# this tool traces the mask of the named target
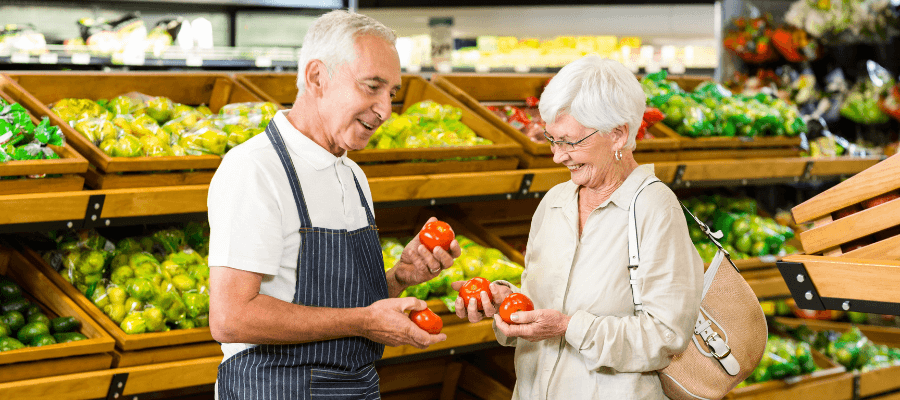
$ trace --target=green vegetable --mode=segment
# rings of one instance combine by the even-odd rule
[[[4,314],[2,318],[2,322],[7,326],[9,331],[9,335],[11,335],[15,332],[19,331],[26,323],[26,319],[20,312],[16,311],[11,311]]]
[[[0,281],[0,303],[3,303],[16,300],[22,298],[22,293],[20,288],[13,282],[5,279]]]
[[[40,335],[50,333],[49,328],[46,324],[39,322],[33,322],[27,324],[20,329],[17,333],[17,337],[20,342],[25,343],[31,343],[33,339]]]
[[[24,313],[31,304],[28,300],[24,299],[18,299],[3,304],[0,309],[4,314],[14,311],[21,313]]]
[[[15,350],[21,349],[25,347],[20,341],[14,338],[10,337],[4,337],[0,339],[0,352],[10,351]]]
[[[52,335],[48,334],[41,334],[34,338],[31,342],[31,346],[38,347],[49,345],[58,344],[57,340]]]
[[[66,317],[59,317],[54,319],[50,321],[49,325],[53,333],[65,333],[72,332],[81,328],[81,322],[75,318],[71,316]]]
[[[85,340],[88,338],[81,333],[73,332],[66,333],[57,333],[52,335],[58,343],[65,343],[75,341]]]

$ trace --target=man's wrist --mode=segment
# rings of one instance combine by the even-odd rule
[[[391,292],[396,293],[397,296],[405,290],[409,285],[402,282],[397,273],[397,265],[389,270],[387,274],[388,286],[393,289]]]

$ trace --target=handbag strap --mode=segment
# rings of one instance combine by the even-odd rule
[[[643,311],[640,290],[638,286],[637,273],[637,269],[640,263],[637,228],[636,227],[636,215],[635,206],[638,195],[649,185],[661,181],[654,177],[643,182],[636,192],[630,204],[629,210],[628,243],[628,254],[629,260],[628,265],[629,275],[629,279],[632,289],[633,304],[636,312]]]
[[[740,366],[727,343],[727,337],[723,339],[711,327],[715,321],[708,319],[701,310],[695,323],[694,334],[700,335],[711,351],[711,354],[701,349],[695,336],[693,340],[698,349],[705,355],[716,359],[729,375],[736,376],[740,371]],[[628,246],[629,258],[628,268],[635,313],[643,312],[643,308],[640,289],[636,273],[640,263],[636,217],[636,200],[641,191],[652,183],[661,182],[656,178],[645,181],[638,189],[631,202],[629,210]],[[712,232],[710,228],[690,212],[683,204],[679,202],[686,213],[700,226],[702,230],[717,247],[718,251],[714,259],[714,265],[721,257],[726,260],[737,270],[728,253],[717,240],[723,237],[722,231]],[[705,282],[703,293],[705,294],[707,287]]]

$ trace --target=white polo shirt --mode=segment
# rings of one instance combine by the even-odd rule
[[[222,266],[264,274],[259,293],[292,303],[296,287],[296,272],[300,239],[299,231],[300,223],[298,213],[286,173],[268,136],[263,132],[230,151],[225,155],[210,184],[207,205],[211,231],[209,261],[211,267]],[[298,176],[311,222],[316,227],[353,230],[367,226],[368,222],[353,179],[355,175],[372,210],[371,190],[364,174],[358,165],[344,155],[336,157],[297,130],[286,118],[287,111],[280,111],[273,119],[279,129]],[[225,359],[253,345],[240,343],[222,344]]]

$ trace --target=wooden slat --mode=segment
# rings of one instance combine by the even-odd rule
[[[757,179],[788,177],[798,177],[802,175],[806,160],[798,158],[787,158],[785,159],[759,159],[737,160],[695,161],[688,161],[683,163],[686,167],[682,179],[686,181]]]
[[[567,168],[555,168],[551,169],[540,169],[522,170],[534,175],[530,191],[535,192],[544,192],[548,191],[553,187],[559,184],[567,181],[571,179],[571,174]]]
[[[503,385],[484,372],[466,363],[463,368],[462,374],[459,380],[459,387],[469,392],[477,394],[481,398],[485,400],[508,400],[512,398],[512,390]]]
[[[790,295],[790,291],[787,286],[782,277],[779,276],[762,279],[752,280],[747,281],[757,298],[765,298],[789,296]]]
[[[900,236],[894,236],[846,253],[837,256],[842,257],[861,259],[899,260],[900,260]]]
[[[380,379],[379,389],[382,393],[386,393],[439,384],[444,381],[444,375],[447,368],[447,359],[433,359],[435,360],[420,361],[384,366],[377,368]]]
[[[446,334],[449,339],[431,346],[427,349],[421,350],[411,346],[387,347],[382,358],[390,358],[426,352],[483,343],[496,340],[492,327],[492,320],[483,320],[473,324],[455,324],[444,328],[441,332]]]
[[[515,170],[520,160],[512,157],[502,157],[491,160],[467,161],[446,161],[410,163],[361,164],[360,167],[366,175],[367,178],[410,175],[433,174],[447,173],[447,171],[460,172],[474,172],[508,170]]]
[[[145,173],[133,174],[103,173],[95,168],[89,168],[85,175],[85,183],[90,187],[96,189],[114,189],[127,188],[150,187],[197,185],[206,185],[210,183],[215,172],[214,170],[185,172],[162,172],[149,174]]]
[[[730,399],[753,400],[850,400],[852,397],[852,384],[853,378],[850,373],[844,373],[829,378],[818,380],[801,385],[787,386],[777,391],[766,391],[744,395],[738,395],[734,393],[729,393],[725,398]]]
[[[878,157],[868,157],[864,158],[850,157],[833,157],[831,158],[815,158],[810,173],[811,176],[823,176],[850,175],[858,173],[877,164],[882,159]]]
[[[499,171],[476,173],[462,173],[431,175],[418,175],[398,177],[386,177],[369,179],[373,200],[377,202],[464,196],[471,196],[510,193],[516,192],[521,184],[522,177],[528,170],[519,170],[515,171]]]
[[[14,382],[19,381],[91,371],[104,370],[109,369],[113,358],[111,354],[107,353],[98,353],[84,356],[68,357],[63,360],[57,359],[40,360],[31,362],[0,365],[0,383]]]
[[[896,178],[900,170],[900,154],[891,157],[863,171],[791,209],[795,220],[799,224],[805,223],[846,207],[888,192],[900,188],[900,179]]]
[[[819,252],[886,229],[900,224],[900,198],[871,208],[866,209],[846,217],[835,220],[831,223],[802,232],[800,238],[804,248],[810,254]]]
[[[463,368],[463,364],[458,362],[448,363],[444,378],[441,393],[440,400],[454,400],[459,379]]]
[[[860,374],[860,395],[864,397],[872,396],[879,393],[900,389],[900,366],[893,366],[865,372]]]
[[[130,351],[125,351],[115,350],[113,354],[113,360],[112,367],[118,368],[161,363],[217,356],[222,357],[223,355],[220,344],[215,342],[204,342],[192,344],[172,346]]]
[[[697,160],[737,159],[772,158],[780,158],[797,157],[800,153],[800,149],[790,148],[753,148],[749,149],[724,149],[702,150],[686,150],[682,149],[678,154],[678,160],[686,161]]]
[[[0,224],[12,224],[50,221],[79,220],[84,218],[88,200],[90,194],[85,191],[74,192],[27,194],[0,196]]]
[[[202,212],[207,212],[206,203],[207,199],[208,185],[193,185],[156,188],[144,188],[116,189],[95,191],[91,194],[105,194],[105,198],[101,218],[112,218]]]
[[[803,263],[821,297],[867,300],[895,303],[900,303],[900,292],[895,288],[900,287],[900,261],[868,260],[860,259],[799,255],[785,257],[783,261]]]
[[[442,387],[441,385],[431,385],[433,386],[412,389],[396,392],[387,393],[381,396],[381,399],[386,400],[413,400],[434,399],[438,399],[441,393]]]
[[[87,160],[67,145],[62,147],[53,145],[48,146],[61,157],[58,159],[44,160],[9,161],[4,163],[0,163],[0,176],[14,176],[27,175],[50,174],[78,174],[83,173],[87,170],[88,164]]]
[[[79,191],[83,189],[85,178],[81,175],[63,175],[59,177],[38,178],[36,179],[27,178],[17,179],[8,179],[0,180],[0,196],[11,195],[24,194]]]

